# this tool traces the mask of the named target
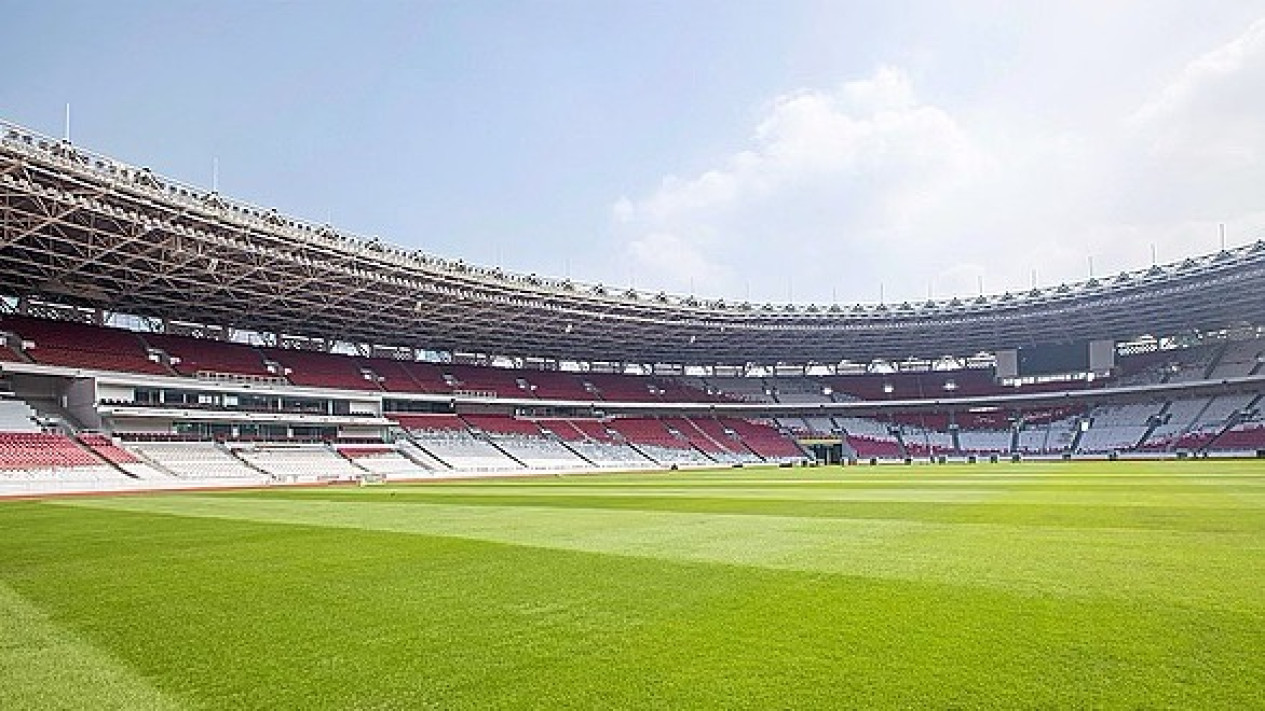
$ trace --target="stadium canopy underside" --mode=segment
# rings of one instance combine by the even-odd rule
[[[225,198],[9,124],[0,126],[0,293],[164,319],[212,324],[269,333],[452,352],[579,361],[716,365],[835,363],[967,355],[1039,344],[1206,332],[1265,324],[1265,242],[1168,265],[1020,293],[893,304],[822,305],[734,303],[620,289],[488,269],[390,246]]]

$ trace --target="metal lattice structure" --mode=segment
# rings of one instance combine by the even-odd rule
[[[695,365],[797,364],[956,356],[1048,343],[1202,332],[1265,324],[1265,242],[1172,264],[1028,292],[894,304],[821,305],[729,303],[502,272],[395,247],[220,196],[10,124],[0,123],[0,293],[163,319],[200,322],[269,333],[450,352],[586,361]]]

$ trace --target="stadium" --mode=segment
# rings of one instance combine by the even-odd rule
[[[404,250],[235,201],[8,124],[3,136],[5,338],[7,490],[19,493],[417,478],[777,464],[1043,458],[1261,456],[1265,451],[1260,409],[1265,363],[1259,324],[1265,323],[1265,242],[1149,269],[1022,293],[914,303],[829,306],[709,302],[488,269]]]
[[[8,496],[217,489],[316,491],[310,487],[372,483],[371,500],[400,492],[422,503],[511,504],[515,497],[563,496],[547,506],[610,507],[625,497],[666,497],[665,510],[688,512],[716,487],[765,487],[774,501],[804,498],[796,486],[934,490],[983,467],[1013,467],[964,485],[955,495],[1014,477],[1026,485],[1173,487],[1169,473],[1128,467],[1184,466],[1176,460],[1253,461],[1265,456],[1265,339],[1265,242],[1133,272],[1025,292],[915,303],[826,306],[708,301],[507,272],[417,253],[242,203],[7,123],[0,139],[0,281],[5,297],[0,493]],[[595,689],[591,678],[556,682],[557,705],[724,704],[740,686],[744,705],[767,706],[772,699],[719,673],[688,693],[681,686],[690,674],[647,692],[634,682],[657,657],[621,661],[622,686]],[[1060,670],[1062,689],[1012,671],[1003,687],[957,681],[945,688],[969,705],[1054,704],[1121,698],[1091,684],[1075,666]],[[240,678],[233,692],[249,706],[357,703],[403,693],[398,682],[333,694],[325,678],[280,695]],[[422,691],[427,704],[538,706],[505,684],[534,667],[529,663],[465,690],[443,690],[462,674],[450,668]],[[1255,693],[1259,678],[1219,687],[1240,653],[1261,643],[1257,627],[1217,649],[1211,675],[1178,700],[1231,704]],[[873,695],[818,696],[820,686],[790,687],[775,673],[777,693],[809,706],[861,700],[878,705],[939,702],[946,689],[909,688],[886,676]],[[216,517],[216,500],[158,498],[87,508]],[[705,545],[684,551],[685,558],[746,564]],[[534,575],[557,573],[555,561],[497,584],[531,586]],[[1228,475],[1251,493],[1261,471],[1253,464]],[[1234,569],[1231,580],[1251,580],[1261,572],[1259,556]],[[769,668],[803,664],[803,648],[790,647]],[[565,481],[593,473],[569,493],[530,482]],[[489,640],[465,639],[443,649],[464,656]],[[493,489],[446,488],[455,480],[488,480]],[[114,691],[123,706],[148,703],[126,688]],[[1085,460],[1122,468],[1064,471],[1032,468],[1090,466]],[[750,663],[732,648],[712,664]],[[465,521],[451,531],[431,521],[422,530],[459,536]],[[247,507],[246,520],[287,521],[267,514]],[[227,699],[194,683],[194,699]],[[448,602],[449,614],[478,618],[480,613]],[[341,642],[325,638],[320,654],[337,654]],[[1011,584],[1050,583],[1049,571]],[[524,489],[504,489],[511,477],[528,477]],[[489,620],[483,634],[514,634]],[[808,677],[835,670],[819,660]],[[555,673],[575,669],[537,660]]]
[[[1188,4],[1157,0],[1142,7],[951,3],[644,3],[599,3],[37,3],[7,8],[0,36],[0,462],[0,709],[1262,709],[1265,683],[1265,231],[1259,186],[1265,179],[1265,18],[1259,2],[1208,4],[1193,22]]]

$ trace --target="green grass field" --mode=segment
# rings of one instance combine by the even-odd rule
[[[1020,464],[734,471],[110,497],[0,503],[0,709],[109,708],[413,709],[418,708],[1265,708],[1265,463],[1243,462]]]

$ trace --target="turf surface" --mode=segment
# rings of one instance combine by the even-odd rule
[[[1245,462],[1092,463],[735,471],[136,496],[0,503],[0,708],[828,708],[855,707],[1265,708],[1265,463]]]

